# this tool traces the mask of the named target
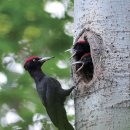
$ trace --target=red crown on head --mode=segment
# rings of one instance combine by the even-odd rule
[[[88,42],[85,40],[81,40],[77,41],[76,45],[77,43],[80,44],[84,44]]]
[[[89,53],[85,53],[81,58],[81,61],[84,57],[91,56],[91,53],[87,52]]]
[[[38,59],[40,57],[36,56],[32,56],[28,58],[27,58],[24,63],[24,65],[28,62],[32,60],[33,59]]]

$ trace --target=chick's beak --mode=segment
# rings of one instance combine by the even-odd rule
[[[55,57],[53,55],[52,57],[48,57],[40,58],[38,61],[42,63],[43,63]]]

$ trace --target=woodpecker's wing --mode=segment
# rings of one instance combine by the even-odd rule
[[[46,87],[46,99],[45,97],[46,107],[45,105],[48,114],[51,120],[55,126],[59,128],[59,130],[74,130],[71,128],[73,128],[68,121],[66,113],[64,106],[64,104],[65,96],[64,96],[66,92],[63,88],[62,90],[61,84],[55,79],[50,77],[47,77],[44,82],[44,84]]]
[[[48,114],[50,118],[54,124],[55,126],[59,127],[60,123],[59,123],[61,119],[61,121],[65,120],[61,118],[64,118],[62,117],[67,115],[66,114],[64,107],[64,103],[62,98],[58,91],[60,90],[62,92],[60,83],[56,80],[53,78],[47,77],[44,83],[46,84],[44,84],[46,87],[46,97],[45,101],[46,99],[45,103],[46,101],[46,107],[45,105]]]
[[[55,80],[57,79],[52,78],[53,82],[55,82],[57,84],[56,89],[58,96],[59,96],[64,99],[65,98],[70,95],[70,94],[74,88],[74,86],[68,89],[64,89],[62,88],[60,83],[58,82],[60,81]]]
[[[68,96],[70,94],[74,87],[67,90],[62,89],[61,84],[59,83],[60,82],[55,79],[50,77],[48,77],[48,80],[46,80],[47,87],[48,93],[47,95],[52,99],[53,98],[57,98],[56,97],[60,98],[59,101],[60,99],[63,103],[64,101],[67,95]],[[55,94],[55,97],[54,96]]]
[[[63,104],[57,100],[57,102],[53,103],[53,107],[52,105],[46,107],[47,112],[51,120],[56,127],[58,127],[59,130],[74,130],[74,129],[70,123],[69,122],[67,118],[66,109],[65,111],[64,105],[65,104]]]

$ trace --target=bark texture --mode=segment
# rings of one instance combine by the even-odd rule
[[[91,48],[91,53],[93,61],[94,66],[94,70],[93,79],[89,81],[79,73],[75,74],[75,67],[72,68],[73,78],[75,82],[79,80],[75,96],[76,124],[76,130],[130,130],[130,0],[75,0],[74,7],[75,38],[74,36],[75,42],[80,38],[85,36],[88,40]]]

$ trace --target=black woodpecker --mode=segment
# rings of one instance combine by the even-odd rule
[[[73,87],[67,90],[62,89],[61,84],[55,79],[44,74],[41,68],[43,64],[44,63],[49,60],[55,57],[46,57],[42,58],[37,56],[32,56],[25,60],[24,66],[25,70],[27,70],[31,76],[34,80],[36,85],[37,91],[40,97],[43,104],[44,105],[49,116],[54,125],[60,130],[75,130],[69,122],[67,118],[66,112],[64,107],[64,103],[67,96],[69,96],[72,91],[75,88]]]

